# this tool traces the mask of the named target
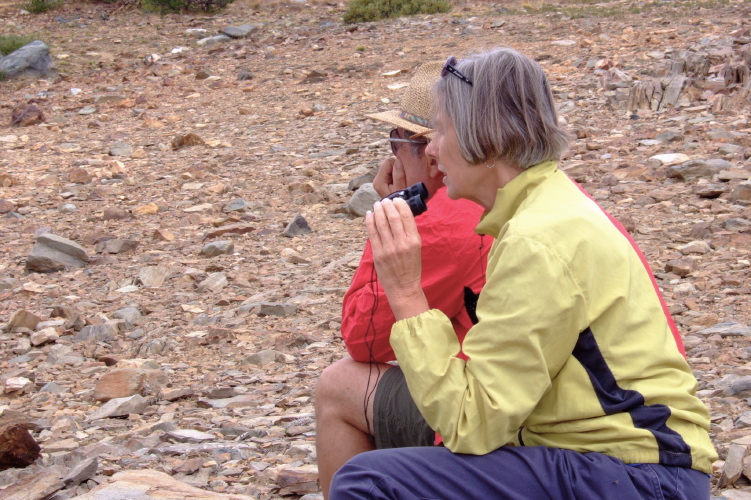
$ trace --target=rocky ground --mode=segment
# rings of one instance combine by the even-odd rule
[[[323,367],[346,354],[339,335],[340,303],[364,245],[363,219],[350,214],[344,204],[387,152],[386,127],[363,117],[365,113],[397,107],[402,89],[419,63],[507,43],[538,59],[549,74],[562,115],[575,139],[562,167],[625,225],[643,249],[681,330],[701,396],[712,413],[712,436],[720,455],[713,481],[715,493],[729,499],[751,498],[751,457],[744,460],[751,438],[751,228],[750,7],[746,1],[568,4],[549,9],[484,3],[458,6],[452,13],[349,26],[340,23],[345,4],[295,2],[255,5],[238,1],[221,14],[158,16],[111,4],[69,4],[46,14],[30,15],[4,3],[0,34],[34,34],[48,44],[60,74],[56,79],[0,82],[0,411],[6,442],[24,443],[26,428],[42,450],[35,464],[0,471],[0,496],[7,498],[108,498],[107,488],[163,488],[179,498],[317,497],[313,389]],[[226,40],[203,40],[244,24],[249,34]],[[61,247],[73,260],[60,272],[48,257]],[[10,123],[30,103],[43,113]]]

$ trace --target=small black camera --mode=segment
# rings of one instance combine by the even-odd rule
[[[405,199],[414,217],[415,216],[419,215],[427,210],[426,201],[428,197],[428,192],[423,182],[420,182],[402,190],[392,193],[384,198],[393,200],[397,198]]]

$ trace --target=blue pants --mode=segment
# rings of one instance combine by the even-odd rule
[[[644,499],[677,500],[708,500],[710,496],[710,480],[708,475],[696,470],[652,464],[628,465],[619,460],[600,453],[580,453],[568,450],[540,447],[504,447],[482,456],[455,454],[443,447],[427,447],[378,450],[361,454],[348,461],[334,476],[330,491],[331,500],[354,499],[380,499],[419,500],[434,499],[459,500],[467,499],[502,500],[629,500]]]

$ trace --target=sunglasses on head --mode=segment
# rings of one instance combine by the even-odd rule
[[[456,66],[458,63],[457,59],[452,55],[447,60],[443,68],[441,73],[441,77],[444,78],[449,74],[451,74],[473,87],[473,82],[456,68]]]
[[[399,131],[399,128],[395,128],[390,131],[389,136],[389,140],[393,154],[396,156],[401,144],[406,143],[412,145],[412,152],[414,156],[420,156],[421,153],[420,148],[427,146],[429,141],[422,139],[418,139],[402,138]],[[411,134],[407,133],[408,137]]]

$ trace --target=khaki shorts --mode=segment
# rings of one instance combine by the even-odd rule
[[[412,447],[423,446],[435,446],[435,434],[423,417],[410,395],[403,372],[398,366],[394,366],[383,373],[377,387],[374,399],[374,439],[377,449]]]

